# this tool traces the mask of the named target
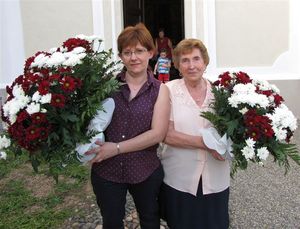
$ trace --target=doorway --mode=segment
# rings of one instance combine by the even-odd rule
[[[143,22],[150,32],[154,40],[158,35],[158,29],[163,28],[165,32],[165,36],[167,36],[172,42],[173,48],[180,41],[184,38],[184,0],[123,0],[124,27],[137,24],[139,22]],[[172,66],[170,74],[170,78],[173,79],[178,78],[178,72]],[[150,62],[150,66],[154,64]]]

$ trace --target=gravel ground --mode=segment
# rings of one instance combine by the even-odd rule
[[[291,168],[288,174],[284,176],[284,169],[275,164],[270,160],[266,162],[264,168],[257,165],[250,165],[246,171],[238,171],[231,183],[229,206],[230,222],[230,228],[235,229],[261,228],[270,229],[300,229],[300,182],[299,178],[300,172],[300,167],[291,161]],[[100,213],[96,203],[93,203],[84,216],[73,216],[62,228],[72,229],[76,228],[81,229],[102,229],[102,222]],[[137,214],[131,197],[128,194],[126,208],[125,229],[136,229],[140,228]],[[300,127],[293,138],[295,143],[300,147]],[[161,229],[167,229],[166,223],[162,221],[161,225]]]

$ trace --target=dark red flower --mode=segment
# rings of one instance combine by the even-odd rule
[[[278,106],[284,101],[283,97],[282,97],[278,94],[273,95],[274,97],[274,101],[277,106]]]
[[[39,82],[40,78],[40,76],[36,73],[29,73],[27,74],[26,75],[26,76],[30,82],[35,83]]]
[[[69,67],[63,68],[65,67],[60,67],[58,70],[58,72],[62,74],[65,73],[71,73],[72,69]]]
[[[268,97],[272,95],[273,93],[273,91],[271,90],[257,90],[256,92],[260,94],[263,94],[267,96]]]
[[[41,127],[40,130],[40,139],[45,140],[48,138],[49,134],[49,128],[43,127]]]
[[[56,74],[54,74],[50,76],[49,79],[50,82],[56,81],[60,80],[61,76],[62,75]]]
[[[38,139],[40,136],[40,128],[36,127],[38,126],[32,125],[26,129],[26,137],[25,135],[26,140],[30,141]]]
[[[75,83],[74,78],[70,76],[65,76],[60,82],[62,85],[62,90],[66,92],[71,92],[75,90],[75,85],[76,87]]]
[[[71,51],[75,48],[77,47],[81,47],[85,48],[87,52],[91,51],[90,43],[86,40],[85,40],[78,38],[71,38],[69,39],[63,43],[63,46],[67,48],[67,51]]]
[[[233,77],[231,77],[229,72],[227,72],[223,73],[223,74],[219,76],[220,80],[220,84],[225,87],[228,87],[230,85],[232,78]]]
[[[44,80],[42,81],[41,81],[38,87],[38,92],[42,95],[46,95],[49,91],[50,84],[49,81]]]
[[[215,80],[217,81],[213,82],[213,86],[219,86],[220,84],[220,80]]]
[[[44,113],[38,112],[39,113],[35,113],[31,115],[31,119],[33,124],[38,124],[46,122],[47,118],[46,120],[46,115]]]
[[[44,77],[48,76],[50,71],[48,71],[50,70],[46,68],[42,68],[41,70],[40,68],[40,72]]]
[[[251,83],[252,81],[248,75],[247,73],[243,72],[239,71],[241,72],[237,72],[236,75],[237,83],[248,84],[246,83]]]
[[[259,128],[255,127],[250,127],[252,128],[248,128],[246,132],[247,132],[247,136],[251,138],[255,141],[259,140],[261,136],[261,133]]]
[[[17,121],[19,123],[20,123],[29,118],[29,115],[27,111],[25,110],[22,111],[18,114],[16,122]]]
[[[29,69],[31,64],[34,62],[35,56],[31,56],[33,57],[29,57],[25,62],[24,71],[25,72]]]
[[[65,101],[66,99],[64,95],[60,94],[52,94],[51,101],[51,105],[55,107],[58,107],[63,108],[65,105]]]

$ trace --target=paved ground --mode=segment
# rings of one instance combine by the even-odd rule
[[[252,229],[252,228],[283,229],[300,229],[300,167],[291,161],[291,171],[284,177],[284,169],[281,168],[271,160],[266,163],[265,167],[260,167],[256,165],[252,165],[245,171],[239,171],[235,179],[231,181],[230,206],[230,212],[231,228]],[[300,128],[296,132],[293,140],[297,145],[300,150]]]

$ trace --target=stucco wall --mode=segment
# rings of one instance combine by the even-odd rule
[[[78,34],[93,35],[93,22],[92,1],[90,0],[36,0],[21,0],[21,10],[24,38],[25,56],[27,57],[31,56],[40,50],[49,50],[50,48],[59,46],[66,39]]]

